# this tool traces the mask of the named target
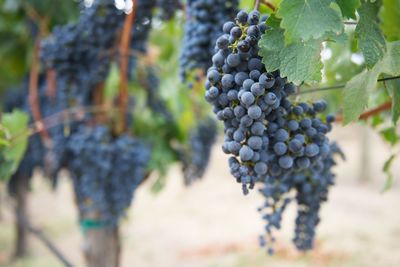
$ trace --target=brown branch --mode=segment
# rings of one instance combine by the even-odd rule
[[[260,0],[255,0],[254,3],[254,10],[259,10],[260,2]]]
[[[363,113],[359,116],[359,120],[365,120],[374,115],[376,115],[391,108],[392,104],[392,102],[390,101],[388,101],[384,103],[375,108],[369,110]],[[335,122],[341,122],[343,121],[343,117],[344,116],[340,115],[338,117],[337,115]]]
[[[276,9],[275,5],[270,2],[266,0],[261,0],[261,4],[262,4],[266,6],[272,10],[273,11],[277,10]]]
[[[47,144],[51,141],[48,133],[43,124],[42,119],[40,108],[40,105],[38,97],[38,86],[39,64],[40,42],[40,36],[35,41],[35,45],[33,54],[33,58],[31,67],[29,83],[29,94],[28,98],[32,113],[33,118],[38,128],[42,128],[41,135],[44,143]]]
[[[22,4],[29,18],[31,19],[39,25],[39,30],[42,35],[44,35],[48,33],[49,18],[46,16],[41,15],[37,10],[25,1],[24,0]]]
[[[126,131],[127,126],[126,119],[126,114],[128,102],[128,69],[129,57],[120,57],[120,83],[119,98],[120,118],[119,123],[118,132]],[[121,38],[120,49],[120,54],[124,55],[129,53],[130,42],[132,37],[132,28],[134,24],[136,14],[137,4],[137,0],[133,0],[133,5],[131,13],[126,16],[124,24]]]
[[[56,98],[57,89],[56,77],[56,72],[54,69],[50,69],[46,71],[47,87],[47,96],[53,100]]]

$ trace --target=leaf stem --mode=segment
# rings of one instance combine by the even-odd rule
[[[356,25],[359,23],[356,21],[344,21],[343,23],[346,25]]]
[[[294,95],[297,95],[307,94],[311,93],[325,91],[338,89],[342,89],[344,88],[346,84],[344,82],[343,84],[339,84],[330,86],[314,88],[312,88],[308,90],[299,92]],[[378,79],[377,82],[381,82],[391,80],[400,79],[400,74],[399,76],[395,76],[382,78]]]
[[[276,9],[275,5],[270,2],[266,0],[261,0],[261,3],[269,8],[273,11],[277,10]]]

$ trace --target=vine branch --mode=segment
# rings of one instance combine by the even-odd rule
[[[129,57],[120,57],[120,86],[119,95],[120,117],[120,122],[119,131],[125,131],[127,127],[126,122],[125,115],[127,110],[128,98],[128,69]],[[131,40],[132,28],[134,25],[137,7],[137,0],[133,0],[133,6],[131,12],[126,16],[124,24],[121,38],[120,49],[120,54],[124,55],[129,53],[130,42]]]
[[[56,79],[57,77],[55,69],[50,69],[46,71],[47,89],[47,95],[53,100],[55,99],[57,90],[56,87]]]
[[[39,64],[40,42],[40,36],[35,41],[32,64],[31,66],[29,82],[29,93],[28,98],[32,113],[33,118],[38,127],[43,129],[41,132],[41,136],[45,144],[47,144],[51,141],[48,133],[43,124],[42,119],[40,108],[40,105],[38,97],[38,86]]]
[[[254,3],[254,10],[259,10],[260,4],[260,0],[255,0]]]

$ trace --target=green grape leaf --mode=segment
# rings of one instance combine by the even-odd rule
[[[339,6],[341,10],[343,17],[351,19],[356,19],[356,11],[359,6],[360,6],[360,0],[336,0],[336,2]]]
[[[378,77],[382,73],[388,74],[393,76],[400,75],[400,41],[387,43],[387,50],[382,60],[381,60],[370,70],[365,69],[364,71],[354,77],[349,81],[347,83],[344,90],[344,104],[343,108],[344,116],[344,123],[346,124],[354,120],[356,120],[368,104],[369,95],[376,86]]]
[[[391,41],[400,40],[400,27],[394,25],[400,25],[400,0],[383,0],[383,5],[380,11],[379,16],[379,17],[381,21],[381,28],[386,37],[388,41]]]
[[[376,71],[371,71],[365,70],[354,77],[346,83],[344,90],[344,101],[343,105],[344,121],[344,125],[352,121],[357,119],[367,105],[369,97],[369,95],[376,86],[377,80],[379,73]]]
[[[319,41],[315,40],[311,40],[304,43],[300,43],[292,44],[284,48],[279,54],[281,61],[280,72],[283,77],[287,77],[289,81],[293,82],[297,85],[301,84],[302,82],[313,83],[321,81],[321,71],[323,66],[320,55],[321,51],[321,45]]]
[[[10,145],[10,142],[8,140],[1,138],[0,139],[0,147],[4,147],[2,146],[6,147]]]
[[[392,187],[393,181],[393,174],[390,169],[393,162],[396,157],[397,156],[393,154],[386,160],[383,167],[383,171],[387,176],[384,187],[383,186],[382,193],[387,191]]]
[[[355,30],[356,36],[358,40],[358,45],[360,49],[364,56],[366,65],[369,69],[373,67],[383,56],[386,50],[386,45],[384,36],[379,27],[378,22],[378,11],[382,1],[377,1],[376,3],[372,3],[364,0],[361,6],[358,11],[360,18]]]
[[[28,133],[27,126],[29,118],[28,118],[27,114],[21,111],[15,110],[11,113],[2,114],[0,125],[6,134],[2,138],[7,140],[9,144],[5,146],[0,147],[0,157],[1,161],[0,165],[0,169],[1,174],[0,179],[7,179],[16,171],[19,164],[25,152],[27,146],[28,140]]]
[[[280,70],[281,75],[297,85],[303,82],[317,82],[321,80],[321,71],[323,66],[320,58],[321,46],[321,40],[312,40],[305,42],[293,43],[285,46],[284,39],[284,33],[283,29],[279,28],[279,21],[272,15],[271,20],[267,21],[267,25],[275,27],[268,30],[263,36],[259,43],[262,60],[268,71]]]
[[[273,14],[267,19],[266,23],[270,28],[262,37],[259,42],[260,50],[259,54],[263,57],[263,61],[269,71],[271,71],[279,69],[280,65],[279,51],[285,46],[284,41],[284,30],[279,28],[281,20],[275,17],[275,14]],[[265,58],[268,57],[268,59]]]
[[[339,33],[341,34],[337,34],[330,32],[329,32],[325,34],[322,39],[328,41],[338,43],[343,45],[347,43],[345,42],[348,42],[349,38],[348,34],[345,32]]]
[[[378,114],[374,116],[373,116],[371,120],[371,124],[373,128],[374,126],[374,128],[380,125],[385,122],[381,115],[382,114]]]
[[[383,74],[384,73],[389,74],[389,75],[394,76],[400,75],[400,41],[395,41],[397,42],[393,42],[387,43],[387,52],[377,68],[379,68]]]
[[[394,146],[398,141],[398,136],[396,132],[396,128],[394,127],[389,127],[387,128],[380,131],[380,132],[385,141],[387,141],[390,145]]]
[[[343,25],[342,18],[339,12],[330,6],[333,0],[283,0],[277,12],[277,16],[282,19],[281,26],[285,31],[285,42],[289,44],[300,39],[306,41],[323,37],[324,34],[328,32],[333,32],[337,34],[341,33],[343,30]]]
[[[392,121],[395,126],[400,116],[400,80],[389,80],[385,82],[387,90],[392,99]]]

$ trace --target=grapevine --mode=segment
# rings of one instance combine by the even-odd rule
[[[121,264],[120,253],[125,230],[121,225],[142,185],[154,192],[160,191],[169,183],[171,176],[179,176],[186,187],[197,184],[205,175],[215,179],[224,169],[242,193],[236,196],[245,206],[251,192],[257,191],[262,202],[258,210],[263,231],[253,238],[269,254],[279,254],[278,234],[286,223],[284,218],[289,209],[296,208],[292,237],[293,249],[303,253],[314,249],[323,233],[318,233],[319,224],[330,220],[321,214],[327,201],[335,202],[337,195],[331,193],[332,187],[342,188],[341,178],[335,173],[335,166],[345,159],[345,154],[354,161],[354,146],[344,145],[347,137],[336,133],[340,127],[357,121],[373,129],[390,146],[384,146],[391,152],[382,169],[387,178],[381,189],[384,193],[396,184],[395,165],[400,137],[397,124],[400,117],[400,33],[398,29],[400,6],[396,1],[288,0],[275,1],[203,0],[144,0],[14,1],[0,0],[0,36],[5,41],[0,43],[0,188],[7,188],[11,198],[6,198],[4,208],[13,208],[16,228],[15,257],[22,257],[35,248],[27,246],[27,233],[36,236],[66,267],[74,266],[42,231],[31,225],[30,196],[35,197],[41,191],[30,192],[37,169],[56,188],[65,184],[59,183],[62,172],[69,178],[77,211],[77,225],[81,228],[84,258],[88,267],[117,267]],[[368,176],[370,163],[368,159],[369,137],[364,131],[360,136],[362,153],[360,177]],[[326,250],[325,245],[318,245],[317,254]],[[220,156],[212,153],[222,154],[227,162],[219,164]],[[221,191],[214,180],[212,190]],[[244,227],[235,221],[235,230]],[[223,169],[213,173],[215,166]]]

